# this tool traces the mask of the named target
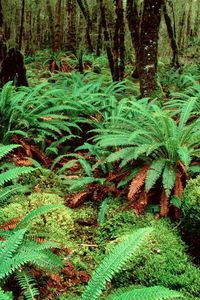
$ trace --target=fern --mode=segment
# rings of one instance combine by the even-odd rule
[[[14,149],[19,147],[21,145],[14,144],[4,145],[0,144],[0,159],[2,158]]]
[[[30,272],[29,272],[26,270],[23,270],[16,272],[17,281],[18,281],[21,288],[27,300],[33,300],[38,299],[35,297],[39,295],[39,292],[37,288],[36,287],[36,283]]]
[[[13,297],[11,292],[4,292],[0,287],[0,299],[3,300],[13,300]]]
[[[126,291],[122,290],[115,293],[107,298],[107,300],[133,300],[131,299],[138,300],[168,300],[178,298],[178,299],[182,299],[184,298],[182,294],[178,292],[170,290],[167,288],[159,286],[153,286],[155,287],[151,287],[137,288],[139,289],[133,288],[129,289]]]
[[[1,186],[8,182],[18,178],[18,177],[29,173],[33,171],[35,169],[31,167],[16,167],[14,168],[13,168],[7,171],[2,173],[1,175],[0,173],[0,186]]]
[[[148,239],[149,236],[152,231],[152,228],[144,228],[138,230],[132,235],[122,242],[116,246],[110,254],[106,256],[101,264],[97,269],[91,279],[86,289],[81,298],[83,300],[87,300],[89,299],[94,300],[98,298],[105,286],[106,282],[110,281],[114,274],[118,272],[130,258],[134,254],[139,250],[144,241]]]

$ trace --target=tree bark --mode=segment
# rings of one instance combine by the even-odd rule
[[[53,16],[52,9],[51,5],[50,0],[46,0],[46,5],[48,16],[49,26],[49,30],[50,34],[49,35],[50,42],[50,46],[53,50],[54,44],[54,20]]]
[[[128,23],[129,30],[131,34],[131,38],[133,47],[135,50],[136,64],[135,69],[133,73],[133,77],[135,78],[139,78],[138,70],[137,65],[139,52],[140,38],[140,18],[137,9],[135,0],[127,0],[126,16]]]
[[[76,53],[76,2],[73,0],[67,0],[67,42],[66,49],[69,51],[73,53]]]
[[[115,24],[114,43],[113,51],[114,57],[114,69],[113,80],[116,81],[123,80],[125,67],[124,64],[124,54],[125,50],[124,39],[125,34],[124,27],[123,5],[123,4],[122,0],[116,0],[116,20]]]
[[[173,54],[172,65],[173,67],[180,68],[180,65],[178,55],[178,48],[175,35],[170,17],[168,14],[167,10],[166,1],[164,1],[163,6],[163,11],[166,25],[168,34],[170,41]]]
[[[53,48],[54,52],[55,52],[61,49],[61,0],[57,0],[56,7],[56,20],[55,29],[54,46],[54,50]]]
[[[88,7],[87,1],[85,0],[85,4],[84,6],[83,0],[77,0],[79,6],[81,10],[86,21],[87,26],[86,31],[86,37],[88,50],[91,54],[93,52],[93,48],[90,34],[92,30],[92,23]]]
[[[23,34],[24,20],[25,4],[25,0],[22,0],[21,16],[21,19],[20,30],[19,40],[18,47],[20,51],[22,47],[22,45]]]
[[[106,50],[109,63],[109,66],[111,71],[112,79],[114,75],[114,61],[111,46],[109,34],[107,27],[107,25],[105,13],[105,6],[103,2],[103,0],[99,0],[100,7],[100,11],[101,15],[102,25],[104,36]]]
[[[138,61],[137,65],[139,74],[140,88],[141,96],[145,97],[150,95],[156,88],[157,59],[158,43],[158,37],[159,29],[161,18],[161,11],[163,0],[144,0],[144,7],[141,25],[140,42],[139,52],[137,57]]]

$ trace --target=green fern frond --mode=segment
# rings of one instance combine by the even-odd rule
[[[183,163],[185,165],[186,169],[188,169],[190,164],[191,160],[190,154],[187,147],[179,147],[178,150],[178,154],[180,159]]]
[[[0,144],[0,159],[6,155],[14,149],[19,147],[22,145],[14,144],[4,145]]]
[[[62,205],[50,204],[46,204],[48,205],[44,205],[38,208],[33,210],[24,217],[18,224],[15,229],[16,230],[18,230],[24,227],[25,226],[27,226],[27,222],[28,223],[33,219],[41,215],[50,211],[50,210],[59,209],[64,209],[66,208]]]
[[[13,300],[13,296],[11,292],[4,292],[0,287],[0,300]]]
[[[166,195],[168,198],[170,195],[171,191],[174,186],[176,175],[176,170],[175,166],[168,164],[166,164],[163,172],[163,176],[162,180],[164,189],[165,189]]]
[[[188,120],[191,116],[191,112],[193,111],[196,101],[193,97],[192,99],[189,100],[191,101],[186,102],[183,107],[181,112],[180,117],[179,126],[178,124],[179,129],[182,129],[184,127]]]
[[[16,274],[17,280],[27,300],[34,300],[38,299],[35,297],[39,295],[39,292],[37,288],[36,287],[36,282],[31,273],[27,270],[20,270],[22,271],[17,271]]]
[[[166,162],[165,160],[155,160],[151,165],[150,169],[147,172],[147,174],[145,182],[145,188],[147,192],[151,189],[156,182],[157,180],[160,176],[162,172]]]
[[[105,286],[107,282],[111,280],[114,274],[118,272],[130,258],[134,254],[139,250],[141,246],[149,237],[152,232],[153,228],[142,228],[137,231],[115,247],[111,253],[106,256],[101,264],[97,269],[91,279],[86,289],[81,298],[81,300],[94,300],[98,298]]]
[[[29,191],[29,186],[24,186],[19,184],[15,184],[7,187],[2,187],[2,189],[0,189],[0,207],[5,206],[10,200],[11,196],[16,195],[14,194],[24,193]]]
[[[0,265],[2,265],[7,259],[11,257],[14,252],[15,252],[22,242],[27,229],[26,228],[24,229],[19,230],[14,234],[12,235],[5,241],[0,249]]]
[[[33,169],[35,168],[29,167],[16,167],[14,168],[13,168],[7,171],[0,174],[0,186],[1,186],[7,182],[11,181],[18,178],[18,177],[29,173],[35,170]]]
[[[156,300],[168,300],[177,298],[179,299],[183,299],[184,297],[181,293],[174,291],[164,287],[159,286],[155,286],[153,287],[145,287],[136,289],[136,288],[129,289],[126,291],[120,291],[120,290],[115,293],[107,298],[107,300]]]
[[[97,220],[98,224],[102,225],[105,221],[106,221],[109,210],[109,205],[110,199],[108,198],[106,198],[101,204],[99,209],[98,214]]]

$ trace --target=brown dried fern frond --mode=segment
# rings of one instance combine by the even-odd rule
[[[91,193],[91,191],[84,191],[82,192],[76,193],[72,195],[70,195],[70,197],[67,202],[68,202],[67,204],[69,207],[74,208],[78,207],[85,202],[87,198]]]
[[[190,179],[189,178],[187,171],[183,163],[181,163],[183,162],[179,160],[178,162],[178,166],[179,166],[181,171],[184,175],[186,180]]]
[[[11,230],[16,228],[17,224],[21,221],[22,217],[17,217],[19,218],[14,218],[10,220],[7,221],[0,226],[0,229],[7,230]]]
[[[178,197],[181,197],[183,190],[182,175],[178,170],[176,173],[176,176],[174,188],[174,195]]]
[[[150,168],[150,165],[145,165],[137,174],[133,179],[131,183],[129,188],[128,199],[130,201],[134,200],[134,198],[137,193],[143,185],[144,185],[148,169]]]
[[[160,211],[159,216],[162,217],[166,217],[168,215],[169,209],[169,200],[165,192],[165,189],[163,188],[160,200]]]
[[[142,189],[142,190],[139,195],[136,201],[134,201],[134,202],[131,206],[134,210],[136,214],[141,214],[145,212],[145,209],[148,203],[149,197],[148,198],[148,193],[146,191],[144,186]]]

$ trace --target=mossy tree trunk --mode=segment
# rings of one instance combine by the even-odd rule
[[[140,41],[139,52],[137,58],[137,64],[139,76],[141,96],[145,97],[150,95],[156,88],[157,59],[158,45],[158,37],[161,18],[161,11],[163,0],[144,0],[144,6],[140,32]]]

